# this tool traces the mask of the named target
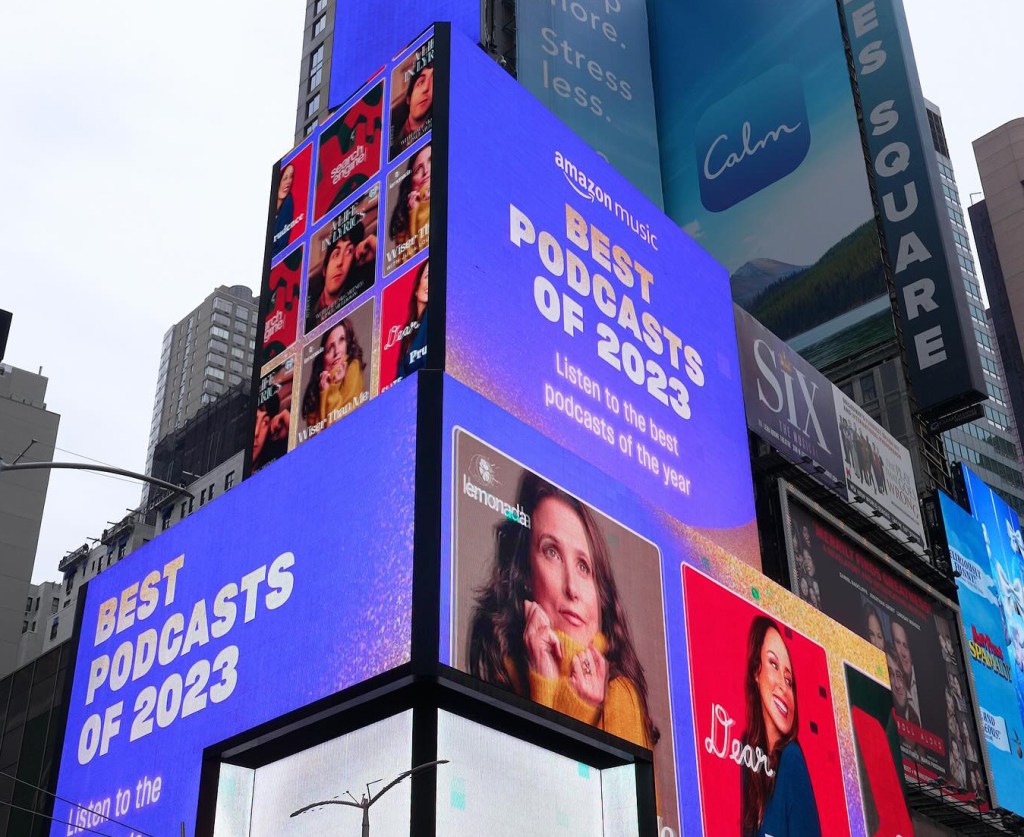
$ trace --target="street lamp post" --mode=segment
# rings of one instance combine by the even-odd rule
[[[312,803],[289,814],[293,818],[325,805],[340,805],[362,809],[362,822],[361,837],[370,837],[369,814],[369,808],[389,790],[397,785],[405,779],[423,771],[448,763],[448,760],[443,759],[422,764],[400,774],[374,795],[370,790],[370,785],[385,781],[381,779],[367,783],[366,792],[358,802],[350,792],[346,791],[351,801],[336,798]]]

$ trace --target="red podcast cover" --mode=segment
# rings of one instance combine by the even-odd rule
[[[276,258],[302,237],[307,229],[308,221],[310,183],[310,173],[312,157],[312,143],[310,142],[297,149],[292,156],[281,159],[274,180],[274,219],[272,231],[271,257]]]
[[[403,273],[384,289],[382,296],[380,390],[426,365],[427,316],[426,309],[429,287],[428,261],[424,260],[419,264]]]
[[[344,113],[323,128],[320,134],[316,168],[315,205],[315,217],[317,222],[332,209],[343,202],[380,170],[383,141],[383,79],[371,88]]]
[[[824,649],[787,624],[771,616],[690,567],[683,568],[683,577],[699,782],[705,835],[825,834],[834,837],[846,837],[850,832],[827,659]]]
[[[288,349],[296,339],[299,319],[300,293],[304,247],[300,247],[270,269],[261,297],[269,300],[265,319],[260,351],[260,364],[265,365]]]

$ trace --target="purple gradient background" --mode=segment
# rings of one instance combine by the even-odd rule
[[[652,505],[690,526],[725,529],[749,524],[755,516],[732,304],[726,271],[612,168],[465,38],[453,32],[449,166],[446,371],[651,501]],[[667,355],[658,356],[600,312],[592,296],[583,299],[568,289],[566,280],[547,273],[535,246],[510,242],[510,203],[522,210],[540,231],[549,231],[564,249],[576,252],[590,271],[607,275],[619,296],[629,294],[639,316],[647,310],[701,354],[706,381],[698,389],[683,372],[672,368]],[[584,403],[588,397],[555,373],[556,352],[678,438],[678,458],[601,404],[592,404],[592,413],[606,417],[619,435],[625,431],[692,481],[689,496],[663,484],[663,475],[652,473],[563,414],[544,407],[545,381]],[[597,323],[607,322],[619,338],[638,345],[643,361],[654,360],[688,388],[692,417],[684,420],[598,356]],[[638,281],[630,290],[566,240],[566,203],[654,274],[650,303],[643,302]],[[545,275],[557,289],[582,303],[584,328],[573,337],[543,317],[534,301],[534,276]],[[559,151],[599,187],[656,235],[657,251],[599,200],[582,197],[553,160]]]
[[[202,749],[410,660],[416,407],[416,383],[408,380],[181,522],[89,583],[57,794],[84,803],[114,796],[116,789],[133,788],[143,776],[163,778],[159,802],[116,818],[153,834],[178,834],[182,820],[191,835],[198,803]],[[90,707],[84,704],[91,660],[150,628],[160,629],[171,613],[182,612],[187,624],[194,602],[206,598],[209,621],[213,598],[222,587],[287,551],[294,553],[294,588],[288,600],[274,611],[262,604],[267,585],[261,585],[256,618],[242,622],[243,592],[236,599],[240,611],[231,631],[163,667],[156,663],[147,675],[114,693],[102,686]],[[199,658],[214,659],[222,647],[235,644],[239,649],[237,686],[227,699],[154,731],[135,742],[128,742],[136,697],[145,686],[159,685],[173,672],[183,676]],[[174,604],[165,608],[162,602],[149,617],[94,648],[99,604],[184,552],[186,562],[178,574]],[[80,731],[89,715],[123,699],[120,733],[112,739],[109,752],[80,767],[77,755]],[[57,801],[54,817],[71,820],[69,804]],[[63,837],[68,826],[55,823],[50,834]],[[105,823],[100,832],[120,828]]]

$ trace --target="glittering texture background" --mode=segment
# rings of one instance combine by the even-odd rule
[[[843,663],[848,663],[889,687],[884,654],[865,640],[835,622],[785,589],[708,542],[694,544],[700,555],[697,566],[712,578],[780,621],[789,625],[824,648],[829,661],[829,677],[834,705],[844,783],[849,811],[852,837],[866,837],[851,719]],[[828,833],[823,813],[823,834]]]

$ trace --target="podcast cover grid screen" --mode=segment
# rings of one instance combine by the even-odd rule
[[[269,235],[270,265],[261,288],[261,337],[255,350],[259,375],[251,469],[254,473],[353,412],[375,396],[426,364],[428,271],[433,123],[434,35],[431,27],[379,70],[371,80],[274,167]],[[231,337],[233,357],[226,372],[242,374],[240,340],[226,331],[219,335],[225,354]]]
[[[453,32],[450,129],[445,371],[649,500],[655,508],[723,544],[755,566],[760,565],[740,373],[731,300],[725,271],[598,155],[468,41]]]
[[[756,743],[744,750],[747,725],[745,680],[750,632],[758,616],[768,616],[792,658],[797,690],[790,697],[792,749],[784,768],[790,779],[778,804],[787,808],[801,787],[813,801],[801,824],[817,816],[822,834],[897,834],[866,829],[863,799],[903,802],[900,774],[890,750],[887,771],[866,771],[863,795],[843,666],[852,666],[888,692],[888,675],[883,654],[658,507],[448,376],[444,385],[443,487],[440,661],[534,702],[652,750],[661,835],[740,833],[740,792],[746,767],[757,768]]]
[[[194,833],[203,749],[410,660],[416,384],[405,381],[386,399],[373,402],[335,431],[316,439],[188,518],[89,582],[57,790],[52,837],[112,828],[108,816],[151,834]]]

